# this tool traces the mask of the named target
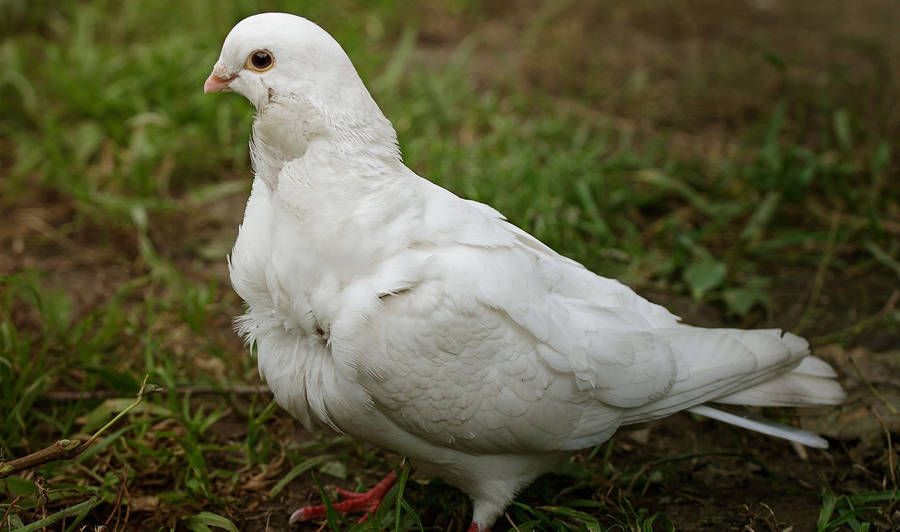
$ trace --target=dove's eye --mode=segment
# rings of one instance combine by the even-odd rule
[[[245,67],[256,72],[263,72],[271,68],[274,64],[274,56],[267,50],[256,50],[249,55],[245,64]]]

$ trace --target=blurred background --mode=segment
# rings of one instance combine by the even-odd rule
[[[524,492],[497,530],[737,530],[888,529],[899,526],[896,441],[900,435],[900,164],[900,5],[895,0],[823,1],[500,1],[150,2],[0,0],[0,380],[0,460],[27,455],[63,438],[88,436],[131,402],[144,376],[166,390],[149,397],[83,455],[0,480],[0,530],[46,519],[50,530],[96,529],[284,530],[290,510],[318,497],[318,484],[366,484],[399,464],[399,457],[324,431],[307,433],[260,390],[254,359],[232,331],[231,320],[242,308],[228,283],[226,262],[251,184],[247,145],[252,109],[240,96],[201,93],[229,28],[246,15],[271,10],[294,12],[318,22],[343,45],[381,108],[397,129],[407,166],[461,196],[489,203],[544,242],[602,275],[616,277],[699,326],[781,327],[809,338],[818,354],[835,364],[852,396],[846,407],[816,411],[771,410],[765,415],[822,432],[832,440],[831,451],[809,450],[679,414],[577,456]],[[459,491],[413,474],[402,496],[428,530],[465,530],[471,509]],[[383,510],[373,521],[374,529],[418,529],[412,511]]]

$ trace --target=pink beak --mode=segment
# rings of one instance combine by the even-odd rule
[[[204,93],[207,93],[223,91],[228,89],[230,82],[237,76],[232,76],[228,78],[218,78],[215,74],[211,74],[204,83]]]
[[[228,76],[226,68],[222,64],[217,64],[210,75],[206,80],[203,88],[205,93],[224,91],[229,89],[229,84],[237,75]]]

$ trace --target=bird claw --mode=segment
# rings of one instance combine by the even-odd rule
[[[361,493],[353,492],[336,487],[337,492],[346,500],[332,505],[332,508],[340,514],[345,514],[365,512],[359,523],[367,521],[370,515],[377,509],[385,495],[395,483],[397,475],[396,471],[392,471],[385,478],[369,491]],[[293,512],[289,519],[289,525],[327,516],[327,508],[323,505],[302,507]]]
[[[353,500],[363,498],[367,496],[368,492],[357,492],[351,491],[338,487],[333,487],[333,492],[341,497],[346,500]]]

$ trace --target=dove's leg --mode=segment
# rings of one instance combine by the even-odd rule
[[[347,500],[331,505],[337,512],[343,514],[367,512],[360,522],[365,521],[370,513],[374,513],[385,495],[395,483],[397,474],[394,470],[369,491],[361,493],[352,492],[338,488],[338,493]],[[324,505],[302,507],[292,513],[289,519],[289,524],[310,520],[326,516],[326,509]]]

